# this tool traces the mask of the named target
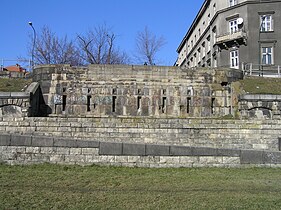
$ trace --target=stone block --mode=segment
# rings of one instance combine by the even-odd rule
[[[50,147],[54,146],[54,139],[52,137],[42,136],[32,136],[32,146],[39,147],[39,146],[42,147]]]
[[[100,142],[99,153],[99,155],[122,155],[122,143],[112,143],[104,142]]]
[[[99,154],[99,149],[97,148],[82,148],[82,154],[85,155],[90,155],[95,156]]]
[[[65,161],[65,156],[63,155],[51,155],[50,158],[50,162],[53,163],[60,163]]]
[[[139,156],[128,156],[128,163],[134,163],[141,162],[140,159],[142,158]]]
[[[11,135],[5,134],[1,134],[0,137],[0,146],[9,146],[10,144],[11,139]]]
[[[100,142],[98,141],[89,141],[77,140],[77,147],[82,148],[99,148],[99,146]]]
[[[30,94],[25,92],[11,92],[10,94],[12,99],[13,98],[17,98],[15,99],[22,98],[29,98],[30,96]]]
[[[65,162],[70,163],[77,163],[75,164],[83,163],[87,160],[86,159],[84,155],[65,155]]]
[[[10,98],[11,94],[11,92],[0,92],[0,97],[1,99]]]
[[[207,165],[218,164],[223,164],[223,157],[207,156],[209,157],[205,156],[201,156],[200,158],[199,156],[199,164]]]
[[[240,157],[241,153],[241,150],[235,149],[224,149],[218,148],[217,150],[217,154],[218,156],[233,157]]]
[[[115,162],[118,163],[127,163],[128,161],[128,156],[115,156]]]
[[[98,156],[98,162],[101,163],[114,163],[115,161],[115,156],[109,155],[103,156],[105,155],[100,155],[102,156]]]
[[[183,146],[171,146],[170,149],[170,155],[177,156],[190,156],[192,155],[192,151],[191,147]]]
[[[241,164],[263,164],[263,151],[247,150],[241,150]]]
[[[180,157],[179,158],[179,163],[182,164],[189,164],[198,163],[199,161],[199,157],[189,156],[182,156]]]
[[[82,149],[80,148],[70,148],[70,155],[81,155],[82,153]]]
[[[77,142],[76,140],[72,140],[64,138],[60,138],[58,139],[54,139],[54,146],[57,147],[68,147],[70,148],[77,147]]]
[[[176,157],[166,156],[162,157],[164,156],[160,157],[160,162],[158,163],[163,164],[171,164],[175,165],[179,164],[180,161],[180,157]]]
[[[26,152],[25,150],[26,153],[35,154],[39,154],[41,150],[40,151],[40,147],[26,147]]]
[[[138,156],[144,156],[146,154],[145,151],[145,145],[143,144],[131,144],[123,143],[123,155]]]
[[[264,163],[267,164],[281,164],[281,152],[274,152],[264,151],[263,160]]]
[[[31,143],[32,137],[28,135],[11,135],[11,145],[14,146],[31,146]]]
[[[51,147],[42,147],[40,151],[41,154],[55,154],[57,150],[55,149],[57,148]]]
[[[56,150],[55,154],[62,155],[69,155],[70,153],[70,149],[69,148],[57,147]]]
[[[169,146],[161,145],[151,145],[147,144],[146,147],[146,155],[153,156],[169,156],[170,154],[170,148]]]
[[[223,164],[230,165],[240,165],[240,157],[222,157],[223,161]]]
[[[192,152],[193,156],[217,156],[217,149],[213,148],[198,147],[194,147],[190,149],[192,149]]]

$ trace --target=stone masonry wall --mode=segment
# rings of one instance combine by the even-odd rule
[[[104,65],[90,65],[87,67],[72,67],[65,65],[49,65],[45,66],[40,66],[34,70],[34,81],[39,82],[43,93],[46,104],[49,106],[53,115],[102,117],[109,116],[142,116],[165,117],[211,117],[229,115],[233,106],[230,94],[230,82],[241,78],[242,73],[234,70],[218,69],[182,69],[178,67],[144,66]]]
[[[70,138],[64,139],[47,137],[19,135],[2,135],[0,137],[0,163],[15,165],[50,163],[59,164],[69,164],[90,165],[92,164],[137,167],[204,167],[208,166],[217,167],[241,167],[246,165],[257,166],[281,167],[281,152],[260,151],[246,150],[224,149],[176,146],[143,144],[113,143],[107,142],[87,141],[77,140]]]
[[[66,138],[71,138],[94,141],[124,143],[155,144],[185,146],[239,149],[280,151],[281,124],[281,120],[237,120],[203,119],[178,119],[156,118],[146,118],[142,117],[130,118],[119,117],[111,118],[70,118],[44,117],[40,118],[28,117],[13,118],[3,117],[0,120],[0,132],[10,134],[27,135],[44,136]]]
[[[241,113],[241,117],[245,118],[268,119],[280,119],[281,117],[281,95],[259,94],[244,94],[246,95],[241,95],[239,98],[239,112]]]

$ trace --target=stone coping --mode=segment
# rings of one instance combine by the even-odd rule
[[[240,98],[240,100],[245,100],[249,101],[249,100],[253,101],[251,100],[258,101],[272,101],[276,100],[281,101],[281,95],[277,95],[265,94],[244,94],[246,95],[242,95],[238,98]]]

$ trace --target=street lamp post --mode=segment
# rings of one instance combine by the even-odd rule
[[[31,61],[32,71],[34,67],[34,52],[36,40],[36,32],[34,27],[33,26],[32,22],[29,22],[29,25],[32,27],[33,31],[33,40],[32,53],[32,57]]]
[[[259,48],[259,77],[261,72],[261,68],[262,70],[262,78],[263,76],[263,67],[262,69],[261,67],[261,31],[264,21],[266,17],[264,14],[262,17],[261,15],[261,21],[259,29],[259,40],[258,38],[259,46],[258,44]]]

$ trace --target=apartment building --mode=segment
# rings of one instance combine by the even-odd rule
[[[245,64],[252,64],[258,66],[266,66],[281,65],[281,0],[205,0],[195,19],[177,49],[178,57],[175,65],[189,68],[196,67],[227,67],[239,69],[243,68]]]

